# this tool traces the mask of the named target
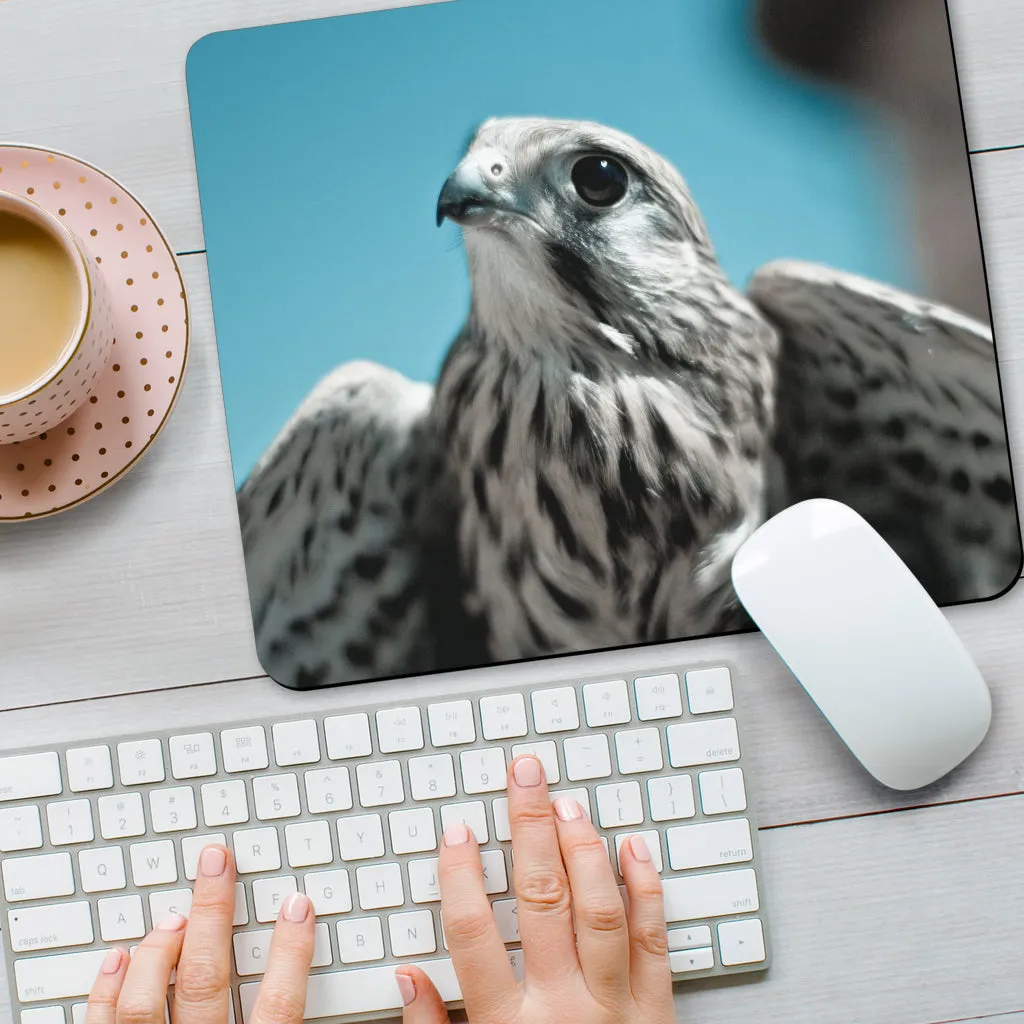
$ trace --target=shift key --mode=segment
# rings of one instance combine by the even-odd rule
[[[44,1001],[53,1001],[87,995],[96,979],[108,950],[100,949],[76,953],[54,955],[16,960],[14,966],[18,998],[25,1003]]]
[[[707,919],[722,916],[754,912],[760,908],[755,873],[752,869],[742,869],[664,879],[662,883],[667,922]]]

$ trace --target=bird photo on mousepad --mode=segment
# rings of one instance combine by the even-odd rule
[[[1021,575],[1021,542],[971,177],[945,4],[938,0],[896,6],[930,30],[894,31],[875,2],[849,0],[851,27],[810,34],[800,18],[777,17],[781,0],[454,0],[210,35],[190,51],[187,78],[215,321],[247,577],[260,662],[277,682],[298,689],[750,630],[729,580],[734,552],[767,517],[803,498],[830,497],[854,507],[880,532],[941,605],[992,599]]]

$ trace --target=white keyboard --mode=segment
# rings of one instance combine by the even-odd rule
[[[0,757],[0,849],[6,965],[14,1008],[22,1024],[84,1024],[85,999],[108,943],[132,946],[170,912],[188,912],[199,851],[210,841],[231,846],[237,863],[232,1019],[247,1023],[279,906],[288,893],[300,888],[312,899],[319,921],[305,1016],[359,1019],[394,1015],[402,1005],[392,972],[399,963],[416,962],[432,976],[447,1001],[461,998],[441,931],[436,864],[439,837],[450,821],[463,820],[481,842],[486,885],[514,970],[524,967],[515,916],[505,784],[507,764],[520,753],[534,752],[544,764],[553,795],[573,795],[599,827],[614,866],[620,840],[639,831],[646,839],[662,875],[673,973],[679,980],[765,969],[770,956],[759,877],[756,825],[749,805],[729,667],[712,665],[681,672],[465,696],[443,702],[372,707],[318,718],[233,724],[187,735],[156,733]]]

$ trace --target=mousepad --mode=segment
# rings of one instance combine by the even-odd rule
[[[944,4],[933,3],[931,32],[903,33],[920,52],[871,45],[866,14],[860,32],[788,34],[769,0],[634,0],[627,12],[619,0],[453,0],[213,35],[189,52],[187,79],[227,417],[257,649],[268,675],[296,689],[749,630],[730,583],[731,557],[753,530],[778,510],[810,496],[841,500],[868,518],[942,605],[994,598],[1021,575],[1020,535],[960,102]]]

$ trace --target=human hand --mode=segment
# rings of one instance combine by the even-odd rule
[[[661,883],[643,840],[635,837],[623,844],[619,860],[628,896],[628,913],[622,902],[611,865],[596,831],[577,803],[562,797],[552,806],[539,759],[524,755],[512,764],[508,780],[509,815],[514,853],[513,878],[526,971],[523,985],[516,982],[485,893],[479,847],[463,824],[448,828],[439,855],[439,877],[446,940],[471,1024],[563,1024],[568,1021],[607,1024],[672,1024],[674,1015]],[[445,1006],[429,977],[420,968],[402,966],[396,974],[405,1005],[404,1024],[449,1024]]]
[[[229,850],[213,844],[202,851],[188,920],[178,913],[163,921],[142,941],[131,958],[126,950],[111,948],[89,996],[85,1024],[164,1024],[171,970],[177,969],[171,1014],[175,1024],[224,1024],[228,1019],[232,924],[235,899],[235,869]],[[299,892],[286,897],[275,927],[266,970],[249,1024],[301,1024],[314,943],[314,914],[309,899]]]

